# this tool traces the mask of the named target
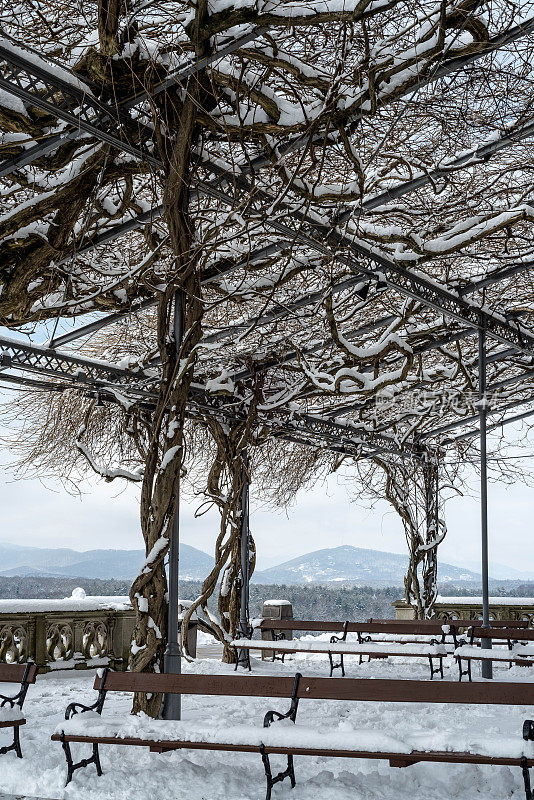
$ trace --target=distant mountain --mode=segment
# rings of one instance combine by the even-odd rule
[[[396,554],[346,545],[334,548],[318,550],[254,574],[254,581],[263,584],[294,584],[339,582],[366,585],[379,585],[402,586],[407,564],[407,555]],[[469,570],[441,563],[438,576],[440,583],[480,583],[480,575]]]
[[[530,581],[534,580],[534,572],[530,571],[523,571],[495,562],[489,561],[489,570],[493,579],[499,580]],[[479,566],[477,562],[472,562],[466,561],[465,566],[470,569],[476,571]]]
[[[355,547],[349,545],[315,551],[275,566],[254,573],[253,579],[256,584],[283,584],[332,583],[357,585],[386,586],[402,586],[407,564],[407,554],[398,554]],[[0,543],[0,576],[77,577],[130,580],[134,578],[145,558],[143,550],[110,550],[104,549],[81,552],[66,548],[39,548]],[[187,544],[180,544],[180,575],[185,580],[203,580],[213,568],[213,557]],[[448,584],[459,585],[480,584],[480,574],[474,571],[445,563],[440,563],[438,577],[442,589]],[[508,579],[517,581],[516,574],[508,574]],[[499,574],[497,578],[502,579],[505,575]]]
[[[0,543],[0,576],[82,577],[106,579],[111,578],[132,580],[136,575],[145,558],[144,550],[91,550],[83,552],[65,548],[49,549],[22,546]],[[204,552],[186,544],[180,544],[180,575],[185,580],[203,580],[213,567],[213,558]]]

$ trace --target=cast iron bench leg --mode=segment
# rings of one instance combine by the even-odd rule
[[[265,771],[266,779],[267,783],[266,800],[271,800],[271,794],[273,786],[277,783],[283,781],[286,777],[290,777],[291,787],[294,788],[296,784],[293,755],[287,755],[287,769],[273,777],[269,757],[266,753],[263,743],[260,747],[260,752]]]
[[[467,676],[470,682],[472,681],[471,664],[471,659],[467,657],[467,670],[462,670],[462,661],[461,657],[457,656],[454,658],[456,658],[459,670],[459,681],[461,682],[463,676]]]
[[[13,750],[15,751],[18,758],[22,758],[22,753],[20,743],[20,726],[13,726],[13,742],[11,745],[2,747],[0,749],[0,755],[5,754]]]
[[[78,762],[74,763],[69,742],[65,740],[63,733],[61,736],[61,742],[65,755],[67,763],[67,775],[66,786],[72,781],[74,771],[78,769],[87,767],[91,763],[95,764],[98,776],[102,776],[102,771],[99,756],[98,744],[93,743],[92,748],[92,756],[86,759],[82,759]]]
[[[444,675],[443,670],[443,656],[428,656],[430,668],[431,680],[432,680],[435,674],[439,673],[443,680]],[[434,667],[434,658],[439,658],[439,667]]]
[[[533,793],[531,787],[529,770],[527,758],[523,757],[521,760],[521,765],[524,782],[526,800],[533,800]]]
[[[340,661],[334,665],[333,656],[331,652],[332,651],[328,651],[329,660],[330,664],[330,677],[332,677],[334,670],[340,668],[342,672],[342,676],[345,677],[344,660],[344,655],[340,653]]]

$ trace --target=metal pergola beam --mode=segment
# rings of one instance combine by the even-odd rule
[[[97,121],[101,113],[115,115],[120,131],[124,125],[133,126],[138,125],[126,112],[144,102],[149,98],[180,84],[189,77],[214,62],[228,55],[262,35],[265,29],[261,27],[257,27],[239,37],[231,37],[221,42],[220,47],[210,55],[184,64],[153,86],[149,94],[143,86],[142,91],[112,106],[102,104],[94,105],[91,98],[84,94],[79,99],[81,109],[85,108],[84,103],[92,106]],[[54,114],[66,122],[75,124],[72,129],[46,138],[34,146],[25,150],[19,155],[0,163],[0,178],[7,175],[58,149],[62,144],[81,138],[83,130],[102,139],[102,131],[98,135],[92,121],[90,129],[81,125],[75,120],[60,116],[56,107]],[[33,69],[35,65],[30,59],[24,58],[24,45],[17,43],[16,48],[0,46],[0,59],[4,59],[9,64],[19,70],[25,70],[34,78],[42,77],[42,67]],[[24,100],[28,100],[27,94],[21,94],[24,88],[5,81],[4,88]],[[135,147],[131,154],[144,159],[143,152]],[[124,144],[121,140],[114,145],[124,150]],[[155,166],[160,166],[160,162],[156,159]],[[57,85],[61,92],[65,88]],[[48,106],[43,110],[51,110]],[[46,64],[47,60],[40,58]],[[91,121],[87,119],[85,125]],[[34,99],[33,104],[38,105]],[[108,139],[109,144],[114,143]]]
[[[112,313],[67,333],[53,338],[47,345],[51,347],[61,346],[95,332],[104,327],[137,312],[157,305],[158,300],[151,298],[137,304],[126,310]],[[275,254],[287,247],[288,241],[284,240],[267,245],[252,252],[245,258],[230,265],[225,268],[207,274],[201,280],[201,285],[208,285],[220,277],[229,275],[233,272],[244,268],[249,264]],[[96,244],[87,248],[92,249]],[[81,250],[76,254],[82,254]]]
[[[490,432],[506,425],[527,419],[534,415],[534,409],[529,410],[506,418],[500,421],[487,426],[486,428],[486,432]],[[445,441],[443,444],[457,442],[478,436],[480,430],[476,428]],[[525,401],[522,403],[534,402],[534,396]],[[518,403],[514,405],[520,405]]]
[[[461,296],[465,296],[474,292],[485,288],[496,283],[507,279],[523,272],[531,270],[534,266],[534,261],[530,261],[525,263],[511,265],[511,266],[496,270],[485,277],[471,281],[467,284],[458,288],[458,292]]]
[[[64,388],[78,388],[95,393],[106,390],[112,393],[114,389],[120,392],[129,391],[147,401],[154,400],[156,396],[154,389],[155,378],[139,370],[128,370],[109,363],[0,336],[0,365],[3,369],[24,370],[65,381]],[[377,435],[350,423],[335,423],[319,415],[277,410],[271,414],[260,410],[260,422],[282,437],[286,435],[304,440],[309,444],[314,440],[321,441],[331,439],[335,451],[354,455],[367,448],[399,455],[413,456],[409,448],[401,448],[392,436]],[[191,401],[204,414],[223,414],[229,419],[236,419],[236,410],[224,408],[224,400],[207,394],[203,387],[195,384],[191,388]],[[4,376],[5,372],[0,372],[0,381]]]
[[[421,442],[430,439],[453,430],[464,425],[474,422],[478,420],[478,414],[477,414],[455,420],[454,422],[433,429],[424,433],[420,437]],[[534,378],[534,369],[532,369],[491,384],[487,389],[487,393],[494,393],[514,383],[523,382],[530,378]],[[488,415],[497,414],[523,404],[526,400],[513,401],[497,409],[492,409],[488,410]],[[457,398],[461,398],[462,394],[460,392]]]
[[[119,148],[159,166],[160,161],[127,141],[123,141],[104,129],[103,121],[123,131],[125,117],[114,108],[87,98],[86,92],[55,74],[51,75],[42,65],[36,65],[15,50],[0,45],[0,58],[4,58],[14,84],[0,77],[0,86],[26,100],[69,122],[74,122],[82,129]],[[478,328],[483,327],[489,335],[526,352],[534,351],[534,338],[525,330],[510,324],[480,307],[476,307],[462,299],[459,294],[399,265],[378,249],[339,233],[334,234],[308,214],[298,213],[289,208],[288,213],[303,222],[324,240],[325,235],[337,245],[352,250],[357,257],[364,256],[386,272],[384,282],[405,296],[415,298],[437,311]],[[296,232],[276,221],[267,220],[266,225],[322,253],[343,262],[347,258],[338,253],[332,253],[313,238],[304,234],[300,230]],[[197,187],[200,192],[228,203],[228,197],[205,182],[199,182]],[[77,117],[73,117],[71,112],[57,105],[57,91],[62,92],[66,106],[75,102],[82,108]],[[533,19],[516,28],[514,36],[523,36],[534,27]],[[229,172],[204,160],[205,165],[220,177],[229,177]],[[250,185],[242,174],[237,181],[241,188],[250,191]],[[36,84],[42,81],[47,87],[47,94],[37,93]],[[359,269],[370,277],[377,277],[376,269]],[[29,92],[22,77],[25,72],[34,92]],[[268,192],[260,191],[261,196],[270,201],[274,199]],[[510,37],[509,31],[504,37]],[[501,37],[499,46],[503,46]]]
[[[360,207],[356,209],[348,209],[339,216],[339,225],[367,210],[373,210],[429,184],[441,177],[445,177],[455,171],[485,163],[498,152],[514,145],[527,138],[534,136],[534,121],[520,128],[511,129],[500,137],[463,153],[457,157],[408,181],[402,182],[391,188],[362,202]],[[476,290],[465,287],[458,291],[464,294]]]
[[[340,234],[333,235],[326,229],[307,214],[300,213],[297,217],[313,229],[315,233],[331,239],[337,247],[352,251],[354,257],[359,258],[363,257],[373,263],[374,267],[366,266],[360,259],[354,264],[354,259],[332,250],[298,231],[292,233],[296,239],[311,248],[340,262],[373,280],[380,281],[403,296],[420,301],[424,305],[455,320],[477,329],[484,325],[489,336],[529,355],[534,353],[534,335],[518,323],[506,321],[502,316],[489,311],[483,306],[462,299],[458,293],[410,268],[399,264],[377,248],[349,236]],[[266,220],[266,224],[278,232],[289,236],[292,230],[275,221]]]
[[[426,76],[420,76],[416,87],[411,86],[406,88],[396,99],[400,99],[422,89],[433,82],[448,76],[460,70],[486,56],[528,35],[534,31],[534,16],[504,32],[490,38],[482,49],[472,53],[454,58],[448,60],[434,69],[431,68]],[[296,136],[284,145],[277,148],[277,152],[281,158],[310,144],[309,138],[305,133]],[[248,163],[240,165],[245,174],[272,163],[267,156],[260,156]],[[345,124],[357,122],[364,118],[364,114],[359,110],[353,114]],[[324,144],[324,135],[316,134],[312,139],[313,144]]]

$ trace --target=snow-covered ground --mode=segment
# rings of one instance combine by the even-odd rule
[[[89,703],[94,700],[92,672],[53,673],[39,677],[35,686],[30,687],[24,709],[28,723],[22,730],[23,761],[11,754],[0,756],[0,794],[93,800],[264,800],[265,782],[260,755],[219,752],[181,751],[163,755],[153,754],[143,748],[101,746],[103,777],[97,778],[93,765],[76,772],[72,783],[65,789],[65,762],[60,744],[49,741],[51,734],[63,718],[66,705],[74,700]],[[311,757],[295,758],[297,785],[292,791],[287,780],[273,788],[273,800],[390,800],[449,800],[454,797],[463,800],[524,799],[524,791],[519,768],[437,764],[418,764],[404,769],[390,768],[387,762]],[[416,738],[436,748],[461,746],[462,742],[512,741],[520,737],[523,719],[534,717],[534,707],[480,706],[458,706],[319,701],[301,701],[297,722],[302,725],[336,730],[336,734],[361,730],[389,735],[402,740]],[[288,701],[247,698],[183,697],[183,718],[208,723],[226,721],[229,726],[254,723],[260,726],[267,709],[288,710]],[[359,666],[356,658],[346,657],[347,673],[349,677],[429,678],[426,661],[414,659],[373,662]],[[253,659],[253,674],[282,674],[329,675],[325,655],[305,655],[274,664]],[[499,680],[534,681],[534,668],[496,666],[495,673]],[[198,660],[193,664],[184,664],[184,670],[200,673],[233,673],[233,668],[212,659]],[[131,695],[109,693],[103,713],[129,712]],[[457,669],[449,658],[446,679],[456,681]],[[90,755],[89,748],[81,746],[73,751],[76,758]],[[273,769],[284,768],[283,757],[272,757]],[[0,745],[9,737],[1,732]]]

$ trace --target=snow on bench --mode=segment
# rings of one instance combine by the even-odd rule
[[[268,749],[283,749],[315,751],[348,751],[405,755],[415,753],[431,753],[435,751],[436,740],[428,741],[428,733],[407,732],[403,727],[401,737],[370,729],[355,728],[343,720],[337,728],[327,727],[315,728],[295,723],[287,719],[265,728],[258,724],[229,725],[225,719],[207,722],[155,720],[142,713],[135,715],[100,716],[97,712],[86,712],[61,723],[55,733],[91,739],[110,739],[128,740],[132,745],[137,739],[140,744],[147,741],[213,745],[225,745],[241,749],[247,746],[256,753],[262,744]],[[459,740],[457,732],[450,730],[443,732],[439,739],[439,751],[462,751],[475,756],[519,759],[524,756],[530,759],[534,758],[534,742],[526,742],[521,735],[521,725],[516,735],[488,735],[480,736],[480,732],[473,732],[472,737]]]
[[[278,640],[274,641],[241,639],[233,640],[231,644],[237,650],[253,650],[268,651],[274,654],[278,652],[283,654],[294,653],[328,654],[330,662],[330,676],[336,668],[341,668],[343,676],[345,675],[343,657],[349,655],[355,655],[360,656],[360,663],[363,656],[384,658],[391,657],[413,657],[430,659],[431,678],[438,671],[443,675],[443,658],[454,652],[454,648],[441,643],[430,644],[416,643],[381,642],[325,641],[315,637],[311,639]],[[338,664],[334,664],[332,656],[337,655],[342,657]],[[434,658],[439,659],[439,667],[435,669],[433,663]]]
[[[11,722],[16,722],[24,719],[24,715],[22,711],[18,706],[13,708],[6,706],[0,708],[0,725],[4,724],[6,725]]]
[[[452,648],[439,644],[425,644],[413,643],[399,644],[395,642],[360,643],[351,641],[332,643],[316,639],[310,640],[297,639],[293,640],[283,640],[270,642],[262,640],[237,639],[232,641],[232,647],[265,650],[274,650],[282,652],[296,652],[325,653],[331,652],[339,654],[369,655],[387,653],[393,655],[402,655],[418,657],[441,656],[455,652]]]
[[[470,682],[472,680],[471,669],[471,662],[475,660],[497,662],[526,666],[530,666],[534,665],[534,644],[524,645],[516,644],[511,649],[499,648],[488,648],[488,649],[473,645],[462,645],[454,650],[454,656],[459,668],[459,680],[461,681],[463,676],[467,676]],[[462,661],[467,661],[467,669],[463,670],[462,665]]]
[[[516,706],[534,705],[534,683],[463,683],[402,680],[321,678],[296,676],[184,675],[141,673],[116,673],[106,670],[94,683],[99,697],[92,706],[70,703],[66,713],[68,719],[60,724],[52,738],[62,744],[67,760],[67,784],[75,770],[93,763],[101,775],[98,747],[102,744],[146,747],[153,752],[162,753],[180,749],[215,750],[256,753],[261,755],[267,780],[267,799],[274,784],[288,777],[295,786],[293,756],[301,755],[388,760],[392,767],[406,767],[419,762],[434,762],[520,766],[523,774],[526,797],[531,800],[529,770],[534,764],[534,722],[514,713],[505,727],[500,726],[497,733],[476,729],[460,733],[444,723],[430,732],[402,724],[394,732],[377,727],[367,728],[352,725],[342,718],[337,725],[325,726],[320,713],[315,725],[295,724],[300,701],[309,700],[350,702],[446,704],[451,706],[477,704]],[[199,721],[184,719],[180,721],[155,720],[143,714],[101,716],[108,691],[125,692],[165,692],[193,695],[288,699],[292,702],[286,714],[273,710],[266,712],[263,722],[228,724],[228,717]],[[93,744],[93,756],[74,764],[70,747],[73,742]],[[287,769],[273,777],[269,759],[270,753],[287,755]]]

